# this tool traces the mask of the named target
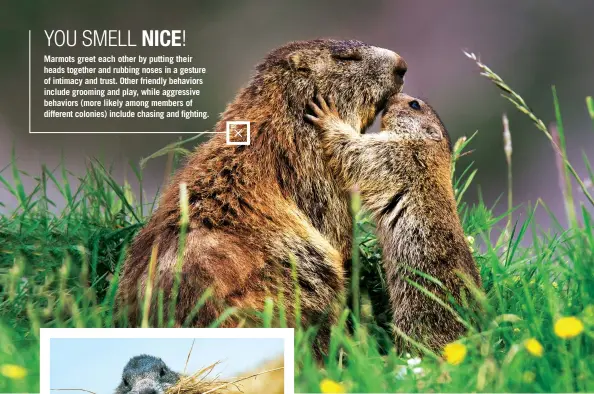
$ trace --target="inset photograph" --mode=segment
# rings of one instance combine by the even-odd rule
[[[293,329],[42,329],[41,370],[41,393],[73,392],[103,394],[200,394],[239,393],[248,394],[267,393],[272,394],[293,393]]]

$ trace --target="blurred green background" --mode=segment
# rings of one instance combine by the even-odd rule
[[[514,179],[514,203],[518,204],[543,198],[558,217],[564,217],[553,152],[548,141],[531,125],[526,117],[513,109],[487,80],[480,77],[475,64],[464,56],[462,50],[475,52],[519,93],[546,123],[555,120],[550,85],[556,85],[561,103],[568,141],[568,155],[580,174],[587,176],[580,158],[581,151],[592,151],[594,140],[584,98],[594,93],[594,24],[594,0],[541,0],[357,1],[177,1],[159,2],[131,1],[125,2],[105,1],[97,2],[4,0],[0,8],[0,169],[9,164],[11,148],[15,146],[20,168],[33,174],[38,173],[42,162],[52,169],[63,157],[67,167],[75,173],[83,171],[85,157],[99,157],[114,163],[118,175],[125,178],[129,160],[136,162],[177,138],[176,132],[203,131],[210,129],[235,93],[248,80],[256,63],[270,50],[291,40],[325,37],[357,39],[396,51],[405,58],[409,66],[404,90],[431,103],[440,114],[453,139],[479,131],[462,166],[473,161],[478,169],[477,179],[465,197],[471,202],[477,200],[479,187],[488,206],[492,205],[507,190],[501,116],[508,112],[513,141]],[[141,123],[111,122],[107,130],[169,131],[170,135],[28,135],[28,30],[32,31],[33,70],[41,70],[42,55],[47,52],[42,29],[118,29],[135,31],[161,28],[186,30],[187,47],[175,50],[157,50],[153,53],[188,53],[196,57],[194,65],[208,68],[199,108],[211,112],[209,120],[154,121]],[[145,174],[145,186],[149,197],[154,195],[163,181],[164,159],[150,162]],[[84,131],[105,131],[104,123],[88,120],[71,127]],[[134,53],[133,49],[100,48],[92,50],[77,49],[81,54]],[[34,131],[57,131],[52,123],[34,119]],[[9,207],[15,202],[0,188],[0,200]],[[550,224],[544,212],[537,220],[545,228]],[[495,213],[505,212],[505,198],[501,198]],[[515,217],[521,219],[522,209]]]

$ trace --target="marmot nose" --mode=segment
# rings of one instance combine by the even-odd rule
[[[407,71],[407,67],[408,67],[406,62],[401,56],[397,55],[396,56],[396,60],[395,67],[394,71],[399,83],[403,83],[404,81],[404,77]]]
[[[139,391],[139,394],[157,394],[157,391],[155,389],[151,388],[147,388],[145,389],[141,389],[143,390]]]

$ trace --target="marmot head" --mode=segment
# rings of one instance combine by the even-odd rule
[[[443,141],[447,144],[451,152],[452,146],[450,137],[443,123],[434,109],[422,100],[401,93],[391,96],[386,105],[381,121],[381,130],[393,132],[411,139],[415,139]]]
[[[176,384],[180,377],[179,374],[169,369],[167,365],[159,358],[148,355],[141,355],[131,358],[123,370],[121,383],[116,389],[115,394],[163,394],[166,389]]]
[[[368,45],[358,41],[348,40],[344,41],[325,39],[308,41],[292,42],[271,52],[264,61],[257,67],[258,73],[251,86],[258,89],[257,93],[265,95],[271,85],[281,85],[283,92],[283,98],[297,118],[301,120],[308,100],[318,93],[326,97],[330,96],[334,98],[342,118],[358,130],[363,130],[372,123],[378,112],[382,109],[390,95],[401,91],[407,67],[406,63],[399,55],[389,50]]]

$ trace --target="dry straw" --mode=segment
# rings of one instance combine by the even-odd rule
[[[235,392],[243,392],[237,383],[262,375],[272,372],[284,369],[284,367],[275,368],[263,371],[246,376],[234,379],[230,379],[229,381],[221,380],[216,376],[210,379],[209,376],[216,366],[220,364],[220,360],[188,376],[183,376],[176,385],[168,389],[166,394],[210,394],[229,393],[228,387],[236,387]],[[194,339],[187,357],[184,369],[184,375],[185,375],[194,345],[195,341]]]
[[[227,381],[221,380],[216,377],[209,379],[208,376],[212,371],[220,362],[217,362],[205,368],[192,375],[187,377],[183,377],[176,385],[167,390],[166,394],[218,394],[234,392],[244,392],[239,383],[265,374],[284,369],[284,367],[280,367],[263,371],[239,378]]]

